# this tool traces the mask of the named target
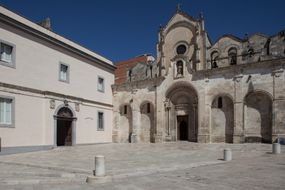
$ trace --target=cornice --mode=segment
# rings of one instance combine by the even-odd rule
[[[45,91],[37,89],[11,84],[0,82],[0,87],[7,88],[15,90],[23,91],[36,94],[42,95],[43,97],[50,98],[55,97],[64,99],[68,99],[73,100],[78,102],[82,102],[94,104],[108,107],[112,108],[114,106],[111,104],[109,104],[96,101],[79,97],[68,95],[63,94],[55,92],[49,91]]]
[[[20,22],[1,13],[0,14],[0,22],[2,22],[8,25],[18,29],[24,32],[37,37],[43,40],[53,44],[66,50],[77,55],[94,62],[94,65],[97,65],[103,67],[113,73],[116,68],[116,66],[112,65],[101,60],[85,52],[66,43],[53,37],[33,28],[26,25]]]

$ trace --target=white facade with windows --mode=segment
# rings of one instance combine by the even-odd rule
[[[112,94],[111,86],[114,82],[114,71],[115,67],[111,61],[97,54],[18,15],[0,6],[0,42],[1,46],[0,69],[0,135],[2,148],[2,152],[24,148],[50,147],[55,146],[100,143],[112,141],[112,120],[108,119],[113,117]]]

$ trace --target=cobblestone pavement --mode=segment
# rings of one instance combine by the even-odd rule
[[[151,144],[106,144],[57,148],[52,150],[28,153],[0,156],[0,190],[24,190],[37,189],[41,190],[78,189],[111,189],[137,190],[146,189],[220,189],[259,189],[285,189],[285,146],[282,146],[282,153],[278,155],[271,154],[271,145],[267,144],[203,144],[183,142],[175,143]],[[86,176],[91,175],[94,168],[94,155],[104,155],[106,158],[106,172],[109,178],[104,182],[99,182],[95,185],[85,184]],[[223,148],[231,148],[233,152],[233,160],[229,162],[222,161],[223,153]]]

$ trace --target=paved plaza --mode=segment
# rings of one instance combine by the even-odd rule
[[[138,190],[147,189],[151,190],[156,189],[196,189],[207,190],[212,189],[216,190],[229,189],[277,189],[284,189],[285,185],[285,145],[281,149],[281,154],[277,155],[270,154],[272,145],[268,144],[201,144],[185,142],[178,142],[176,143],[150,144],[104,144],[56,148],[52,150],[44,151],[0,156],[0,190],[24,190],[37,189],[41,190],[80,189],[111,189]],[[94,155],[104,155],[106,159],[106,169],[107,177],[105,181],[99,181],[94,185],[85,184],[86,177],[91,175],[94,168]],[[228,162],[222,161],[224,148],[231,148],[233,152],[233,160]]]

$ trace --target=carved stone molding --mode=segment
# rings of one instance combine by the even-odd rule
[[[272,71],[272,76],[276,77],[277,78],[281,76],[284,71],[283,69],[280,69]]]
[[[237,75],[235,76],[234,77],[234,81],[239,82],[242,80],[243,76],[244,75]]]
[[[167,98],[164,102],[164,106],[166,110],[169,110],[171,107],[170,100]]]
[[[50,100],[50,109],[55,109],[55,100]]]
[[[78,112],[80,111],[80,104],[79,103],[75,103],[75,111]]]

